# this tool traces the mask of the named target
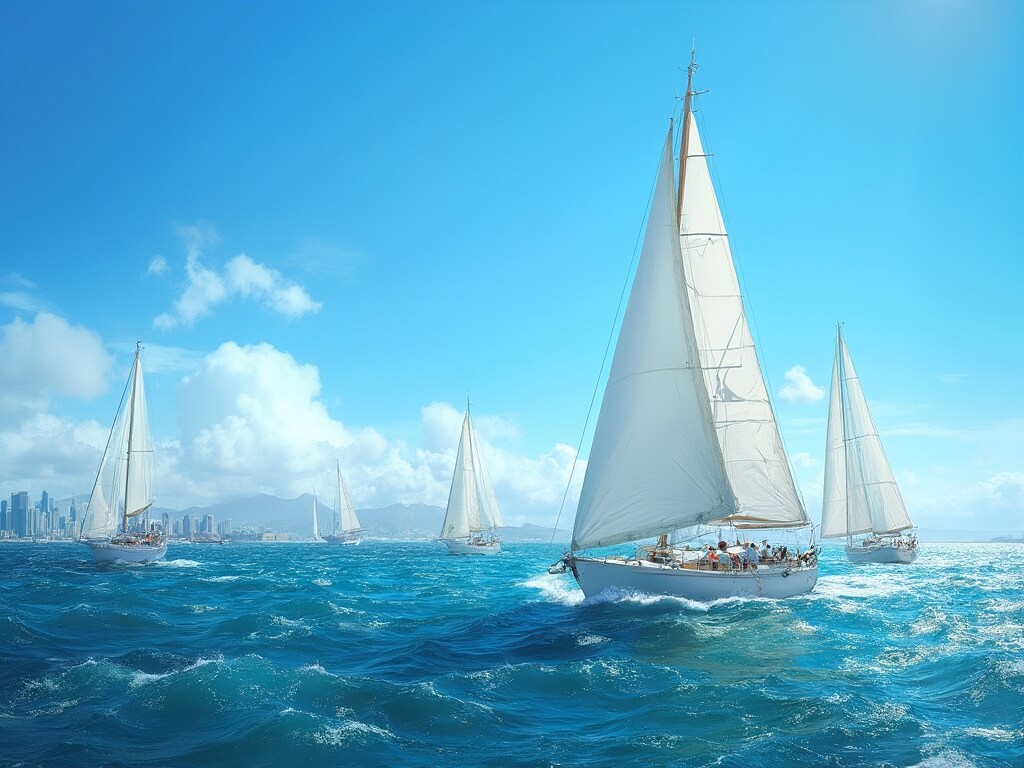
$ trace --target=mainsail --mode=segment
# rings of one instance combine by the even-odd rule
[[[899,532],[913,527],[883,448],[842,334],[839,329],[833,367],[826,449],[821,537],[828,538],[851,536],[862,533],[890,534]]]
[[[618,338],[592,446],[573,531],[572,551],[634,540],[700,524],[724,523],[741,527],[789,527],[809,524],[786,457],[746,320],[728,242],[695,122],[689,119],[684,195],[677,219],[670,132],[666,139],[640,258]]]
[[[464,538],[490,529],[504,527],[504,521],[493,492],[488,476],[481,460],[479,448],[468,409],[462,427],[462,429],[448,504],[440,538],[445,539]]]
[[[152,505],[151,477],[151,458],[152,448],[140,355],[137,347],[131,375],[120,405],[101,461],[82,526],[81,538],[87,540],[108,539],[117,532],[119,518],[126,523],[127,518],[139,515]]]

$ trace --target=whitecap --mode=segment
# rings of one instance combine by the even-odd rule
[[[319,578],[312,580],[312,583],[318,586],[322,586],[326,587],[332,585],[332,581],[326,579]]]
[[[919,763],[909,768],[975,768],[975,763],[971,762],[966,755],[959,751],[954,749],[947,749],[934,755],[929,756]]]
[[[580,589],[568,586],[569,580],[563,576],[551,574],[540,574],[516,585],[540,591],[544,598],[562,605],[571,607],[582,603],[585,597]]]
[[[130,683],[130,687],[137,688],[157,680],[161,680],[176,674],[187,672],[197,669],[210,664],[222,663],[224,659],[223,655],[219,655],[214,658],[200,658],[179,670],[174,670],[163,673],[147,673],[139,671],[134,672]]]
[[[202,564],[194,560],[182,559],[176,559],[167,561],[162,560],[156,561],[155,565],[159,567],[193,568],[198,567]]]
[[[383,739],[391,740],[395,738],[391,732],[380,727],[355,720],[348,720],[336,726],[329,726],[320,730],[313,734],[313,738],[318,744],[330,746],[345,746],[350,743],[354,734],[376,736]]]
[[[586,633],[575,636],[577,646],[584,647],[602,644],[610,641],[609,638],[597,635]]]
[[[964,734],[968,736],[999,742],[1013,742],[1021,737],[1022,733],[994,727],[990,728],[973,727],[965,729]]]
[[[233,582],[241,577],[238,575],[222,575],[217,577],[202,578],[201,581],[214,583]]]

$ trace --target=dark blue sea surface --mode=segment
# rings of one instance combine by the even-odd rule
[[[0,765],[64,766],[446,766],[949,766],[1024,766],[1024,546],[927,544],[913,566],[850,565],[839,548],[826,548],[814,593],[786,601],[731,599],[707,606],[669,597],[621,596],[585,600],[571,577],[545,573],[562,552],[559,546],[511,544],[497,557],[451,557],[440,544],[367,541],[355,548],[321,544],[171,545],[164,561],[146,566],[99,566],[80,544],[0,544]]]

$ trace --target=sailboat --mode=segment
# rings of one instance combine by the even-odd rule
[[[439,540],[445,543],[450,554],[457,555],[479,554],[490,555],[500,553],[501,541],[496,534],[496,529],[504,527],[504,521],[485,469],[470,414],[470,406],[467,399],[467,408],[463,423],[447,508]]]
[[[152,506],[151,477],[151,460],[152,452],[140,355],[142,342],[138,342],[132,367],[101,461],[84,518],[80,540],[89,546],[97,561],[120,561],[132,563],[145,563],[160,559],[166,552],[166,538],[162,531],[147,530],[145,525],[132,525]]]
[[[747,322],[729,244],[691,104],[696,63],[691,56],[683,114],[678,182],[674,174],[672,126],[665,140],[642,248],[616,343],[576,513],[570,551],[548,570],[555,573],[570,569],[587,597],[611,590],[671,595],[703,602],[733,596],[790,597],[811,591],[817,580],[816,548],[762,547],[755,557],[741,537],[756,529],[805,529],[814,535],[789,464]],[[582,555],[582,551],[635,542],[635,555]]]
[[[870,413],[841,329],[837,324],[837,341],[832,376],[826,446],[821,538],[847,538],[846,553],[849,561],[861,563],[912,563],[918,555],[916,536],[902,534],[915,526],[908,514]],[[855,543],[853,536],[867,534],[859,543]]]
[[[318,505],[316,492],[314,487],[313,495],[312,510],[312,541],[316,543],[323,543],[324,541],[320,534],[317,513],[317,507]]]
[[[325,537],[327,542],[334,544],[356,545],[360,543],[363,529],[358,518],[340,469],[340,462],[336,462],[336,496],[333,525],[334,533]]]

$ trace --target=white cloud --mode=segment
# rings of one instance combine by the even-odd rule
[[[791,463],[796,467],[803,469],[817,467],[817,460],[810,454],[806,452],[797,452],[790,456]]]
[[[101,451],[106,441],[109,428],[94,421],[75,423],[47,413],[35,412],[18,419],[4,419],[0,427],[0,464],[4,469],[6,483],[17,482],[17,490],[28,490],[34,498],[43,490],[55,491],[72,488],[77,492],[87,493],[92,484]]]
[[[47,407],[50,394],[86,400],[96,397],[106,389],[111,362],[98,335],[83,327],[70,325],[63,317],[40,311],[30,323],[19,318],[0,328],[0,404],[0,410],[7,411],[23,409],[41,410]]]
[[[182,293],[174,303],[172,311],[159,314],[154,320],[154,326],[164,331],[181,325],[190,326],[198,319],[210,313],[214,306],[235,296],[254,299],[275,312],[290,317],[297,317],[318,311],[322,305],[311,298],[303,287],[283,277],[278,271],[256,262],[243,253],[228,261],[222,272],[203,266],[201,258],[206,247],[217,242],[216,233],[207,225],[194,225],[178,230],[186,244],[186,271],[187,283]]]
[[[196,371],[182,380],[178,393],[181,439],[162,446],[160,504],[180,508],[258,492],[290,498],[317,487],[332,487],[334,461],[339,459],[356,506],[371,507],[399,503],[446,504],[464,412],[447,403],[433,402],[421,408],[421,439],[419,447],[386,436],[373,427],[351,427],[332,417],[321,399],[319,371],[268,345],[242,346],[228,342],[200,361]],[[531,458],[491,443],[516,437],[520,432],[509,417],[474,413],[474,420],[495,492],[509,521],[552,520],[564,493],[575,451],[562,444]],[[581,462],[576,471],[565,517],[571,518],[585,467]]]
[[[805,367],[797,365],[787,371],[784,375],[787,383],[780,389],[779,394],[784,400],[794,403],[808,403],[818,401],[824,397],[824,389],[814,384],[806,372]]]
[[[156,255],[150,262],[148,269],[148,273],[160,276],[166,273],[168,266],[166,259],[160,255]]]

